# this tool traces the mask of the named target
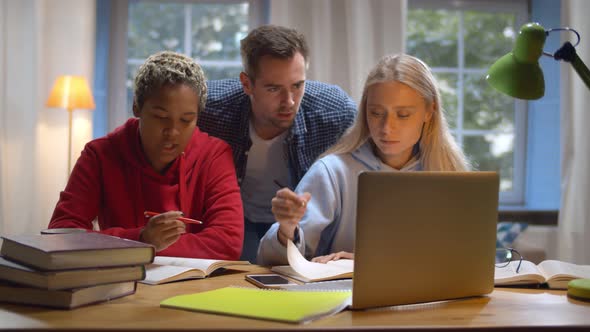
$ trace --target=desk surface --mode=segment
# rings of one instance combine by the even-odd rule
[[[521,331],[529,329],[537,331],[552,328],[579,330],[590,330],[590,303],[569,299],[562,290],[497,288],[488,296],[418,305],[410,305],[360,311],[344,311],[333,316],[320,319],[305,325],[298,325],[161,308],[159,302],[171,296],[198,292],[233,285],[252,287],[244,278],[247,272],[265,273],[269,270],[256,266],[243,266],[241,271],[226,271],[221,275],[199,280],[194,280],[154,286],[139,284],[136,294],[108,302],[71,310],[56,310],[18,305],[0,304],[0,329],[31,329],[35,330],[56,329],[123,329],[156,330],[173,329],[258,330],[295,329],[318,330],[370,329],[381,330],[391,329],[402,330],[430,330],[439,328],[456,329],[470,328],[488,331],[496,329],[506,331],[512,327]]]

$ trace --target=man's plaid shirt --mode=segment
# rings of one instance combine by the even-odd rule
[[[294,188],[319,155],[333,145],[353,122],[356,116],[356,105],[352,100],[340,87],[313,81],[305,81],[305,92],[292,127],[284,142],[290,177],[290,187]],[[252,143],[249,136],[249,119],[251,111],[250,99],[243,91],[241,83],[238,79],[208,81],[208,96],[205,110],[200,112],[197,124],[200,130],[226,141],[232,147],[237,176],[240,184],[245,174],[248,152]]]

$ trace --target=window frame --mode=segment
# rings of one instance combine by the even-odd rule
[[[526,150],[528,102],[522,100],[514,99],[514,106],[513,174],[511,191],[500,192],[499,202],[503,205],[525,205]],[[428,9],[433,10],[440,9],[464,11],[469,10],[488,12],[507,12],[516,13],[516,28],[527,22],[529,15],[529,8],[527,0],[498,0],[494,1],[484,0],[408,0],[408,10],[415,9]],[[457,124],[458,129],[452,130],[461,145],[465,136],[481,136],[485,133],[499,133],[503,131],[463,129],[463,120],[464,111],[463,107],[464,97],[463,93],[464,89],[463,78],[465,74],[485,72],[485,70],[466,68],[464,64],[464,52],[462,36],[463,30],[461,25],[458,34],[458,67],[442,68],[432,67],[433,72],[456,73],[458,77],[457,102],[458,113]]]
[[[111,24],[109,34],[109,45],[108,96],[110,96],[107,103],[108,133],[123,123],[128,119],[126,79],[128,62],[127,51],[128,10],[130,2],[176,3],[183,4],[229,4],[247,2],[249,3],[249,16],[248,23],[251,28],[259,26],[268,20],[268,0],[117,0],[111,2],[110,14]]]

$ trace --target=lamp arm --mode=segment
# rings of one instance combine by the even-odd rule
[[[590,88],[590,71],[584,63],[577,54],[574,48],[570,42],[566,42],[562,47],[555,52],[554,57],[557,60],[563,60],[567,62],[571,63],[574,69],[578,74],[582,80],[586,85],[589,90]]]
[[[575,70],[586,85],[589,90],[590,88],[590,71],[586,65],[583,62],[576,54],[575,57],[574,61],[572,62],[572,66],[573,66]]]

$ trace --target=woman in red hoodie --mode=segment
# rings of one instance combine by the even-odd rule
[[[204,109],[207,93],[205,78],[200,66],[188,57],[174,52],[162,52],[149,57],[139,69],[135,82],[133,112],[136,117],[131,119],[105,137],[93,140],[86,145],[72,172],[65,190],[61,194],[48,228],[93,228],[92,221],[97,218],[101,233],[149,243],[155,246],[158,255],[217,259],[239,259],[241,252],[243,237],[243,209],[230,147],[224,142],[200,131],[196,126],[199,110]],[[203,224],[186,224],[179,220],[181,216],[200,220]],[[146,218],[145,211],[157,211],[158,215]]]

